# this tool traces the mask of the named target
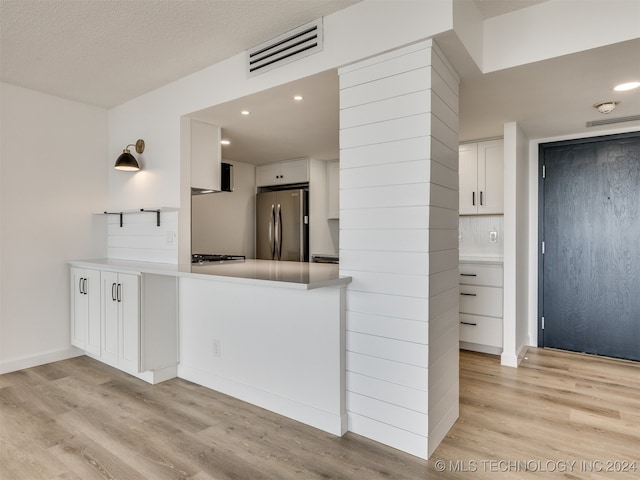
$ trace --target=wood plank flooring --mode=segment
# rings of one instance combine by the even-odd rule
[[[500,366],[498,357],[461,351],[460,375],[461,417],[428,462],[350,433],[339,438],[178,378],[153,386],[84,356],[0,376],[0,476],[2,480],[182,479],[186,480],[267,479],[445,479],[534,478],[624,479],[640,478],[640,364],[552,350],[530,349],[519,369]]]

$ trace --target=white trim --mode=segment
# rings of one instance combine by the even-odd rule
[[[0,363],[0,374],[21,370],[68,359],[84,355],[84,352],[74,347],[70,347],[60,350],[54,350],[42,353],[6,360]]]
[[[338,415],[296,402],[291,400],[254,387],[236,382],[189,366],[179,365],[177,375],[181,378],[263,408],[340,437],[346,433],[348,424],[346,413]]]

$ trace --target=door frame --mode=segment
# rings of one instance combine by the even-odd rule
[[[560,146],[566,146],[590,143],[596,143],[619,139],[640,137],[640,131],[636,130],[634,131],[601,135],[589,137],[546,142],[538,144],[538,229],[537,250],[538,274],[537,283],[538,299],[537,322],[538,329],[537,344],[538,347],[544,347],[544,331],[543,327],[544,307],[544,256],[542,252],[542,243],[544,240],[544,180],[543,176],[545,161],[545,153],[547,149]]]

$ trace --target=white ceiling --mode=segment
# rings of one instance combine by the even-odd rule
[[[357,3],[352,0],[239,0],[0,0],[0,80],[16,85],[106,108],[114,106],[257,45],[299,25]],[[586,121],[605,118],[591,107],[594,102],[611,99],[621,100],[620,106],[608,118],[640,114],[640,91],[614,94],[610,89],[618,82],[640,78],[640,41],[633,41],[489,74],[466,74],[460,85],[460,137],[461,141],[500,136],[504,122],[518,121],[530,136],[537,138],[581,131]],[[233,144],[223,150],[225,159],[255,163],[307,156],[323,159],[338,158],[338,102],[337,73],[333,71],[198,112],[198,116],[220,125]],[[545,0],[475,0],[483,16],[488,18],[539,3]],[[292,92],[304,94],[303,103],[291,102]],[[253,111],[247,118],[238,114],[243,108]]]

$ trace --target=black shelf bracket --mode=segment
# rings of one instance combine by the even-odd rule
[[[156,213],[156,223],[159,228],[160,226],[160,209],[147,209],[141,208],[140,211],[143,212],[152,212]]]
[[[109,215],[118,215],[119,217],[120,226],[122,229],[123,225],[123,212],[112,212],[104,211],[104,214]]]

